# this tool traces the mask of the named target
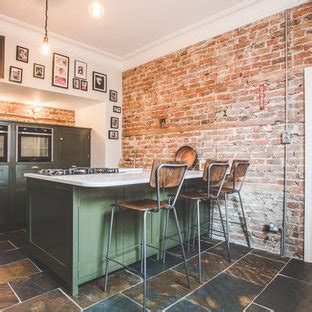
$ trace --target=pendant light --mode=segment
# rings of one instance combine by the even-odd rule
[[[50,48],[48,42],[48,0],[46,0],[45,17],[45,35],[42,43],[40,47],[41,54],[45,56],[49,55],[50,53]]]
[[[88,8],[89,14],[92,18],[97,19],[99,19],[104,15],[105,11],[104,7],[101,2],[101,0],[93,0],[90,4]]]

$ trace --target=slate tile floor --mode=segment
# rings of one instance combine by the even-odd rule
[[[238,311],[257,312],[275,311],[280,312],[312,312],[312,265],[295,259],[284,258],[259,250],[250,249],[242,245],[231,244],[231,248],[233,260],[230,264],[226,258],[225,244],[217,241],[210,241],[204,238],[202,255],[203,283],[199,285],[197,270],[197,248],[191,249],[187,256],[191,278],[191,289],[187,288],[184,268],[180,258],[168,255],[166,264],[159,263],[154,256],[148,259],[149,278],[148,283],[148,306],[151,311],[160,311],[179,312],[190,311],[194,312],[215,311],[234,312]],[[63,283],[43,266],[29,259],[25,245],[25,231],[21,230],[13,232],[0,234],[0,311],[35,311],[39,312],[84,311],[92,312],[107,311],[113,312],[117,311],[130,312],[142,311],[142,278],[124,270],[115,272],[109,276],[108,292],[104,293],[102,289],[103,279],[94,280],[79,287],[79,297],[72,298],[66,294]],[[170,250],[178,254],[180,249],[176,247]],[[132,267],[140,269],[140,264],[136,263]]]

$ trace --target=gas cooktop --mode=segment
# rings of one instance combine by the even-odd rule
[[[53,176],[76,175],[97,174],[105,174],[118,173],[120,169],[116,168],[98,168],[78,167],[74,167],[76,168],[60,169],[43,169],[38,172],[42,175]]]

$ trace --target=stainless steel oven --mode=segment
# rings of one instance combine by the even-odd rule
[[[17,133],[17,162],[52,162],[52,155],[53,133],[53,129],[49,128],[30,127],[18,126]]]
[[[0,161],[1,163],[6,162],[4,163],[8,162],[8,130],[9,130],[7,125],[0,125]]]

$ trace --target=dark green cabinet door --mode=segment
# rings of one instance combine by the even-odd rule
[[[0,227],[3,226],[7,225],[9,220],[9,166],[7,165],[0,165]]]
[[[72,128],[55,128],[54,143],[54,158],[55,166],[63,167],[78,166],[90,166],[90,129]]]
[[[26,179],[24,175],[26,173],[38,173],[39,170],[52,168],[52,163],[44,163],[40,164],[16,164],[16,172],[14,192],[15,210],[15,217],[16,225],[21,226],[26,225],[26,209],[27,209]]]

